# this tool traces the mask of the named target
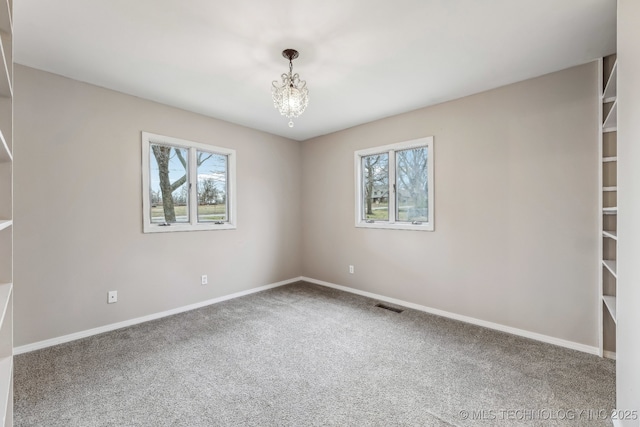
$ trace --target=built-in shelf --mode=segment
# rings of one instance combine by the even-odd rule
[[[0,165],[2,169],[0,176],[0,206],[3,206],[3,213],[0,219],[0,246],[2,254],[0,261],[0,277],[5,281],[12,282],[13,272],[13,223],[11,209],[13,202],[13,169],[11,165],[15,147],[13,135],[13,28],[12,12],[13,0],[0,0],[0,106]],[[0,283],[0,427],[9,427],[13,425],[13,378],[13,283]]]
[[[615,101],[617,94],[617,60],[613,67],[607,83],[604,90],[603,95],[603,102],[606,103]]]
[[[603,298],[605,305],[610,313],[612,318],[614,322],[617,322],[616,300],[616,296],[612,296],[604,295]]]
[[[598,62],[600,66],[598,84],[598,90],[600,94],[599,116],[599,144],[598,148],[602,163],[598,169],[599,181],[599,208],[601,212],[599,223],[599,246],[598,251],[599,275],[598,298],[604,301],[599,305],[598,315],[600,339],[599,351],[601,356],[615,358],[615,351],[617,331],[616,298],[618,287],[617,267],[618,241],[618,233],[616,229],[616,217],[618,210],[617,201],[619,179],[617,172],[617,137],[611,132],[617,132],[618,99],[617,82],[617,63],[615,55],[609,55]]]
[[[617,264],[615,260],[603,260],[602,263],[612,274],[613,276],[617,278]]]
[[[610,132],[614,130],[612,129],[617,129],[617,101],[614,101],[613,105],[603,124],[603,132]]]

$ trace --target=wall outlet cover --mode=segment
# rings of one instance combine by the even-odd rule
[[[109,304],[116,303],[118,300],[117,291],[109,291],[108,294],[108,302]]]

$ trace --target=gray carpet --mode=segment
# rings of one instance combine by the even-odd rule
[[[374,300],[310,284],[298,283],[220,303],[204,308],[15,357],[15,399],[14,420],[16,426],[329,426],[444,426],[557,425],[594,426],[611,424],[597,418],[615,406],[615,363],[605,359],[407,309],[399,314],[376,307]]]

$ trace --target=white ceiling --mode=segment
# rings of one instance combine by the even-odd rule
[[[385,117],[475,93],[573,66],[615,52],[615,0],[234,0],[14,0],[14,62],[301,141]],[[271,100],[270,84],[289,68],[280,51],[293,47],[301,52],[293,67],[308,83],[310,102],[306,112],[289,129],[286,118],[279,115]]]

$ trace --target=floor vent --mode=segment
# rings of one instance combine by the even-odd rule
[[[403,311],[404,310],[394,307],[381,303],[378,304],[376,304],[376,307],[382,308],[396,313],[402,313]]]

